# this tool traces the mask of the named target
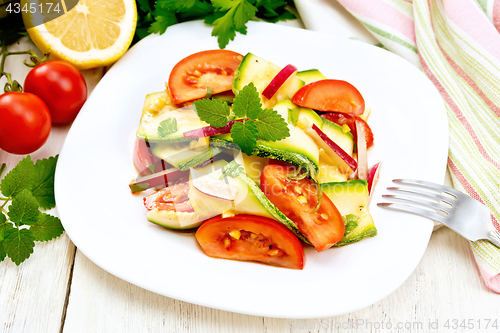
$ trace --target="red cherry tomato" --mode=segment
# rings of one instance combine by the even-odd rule
[[[332,111],[345,113],[349,113],[357,115],[363,114],[365,106],[364,99],[358,90],[352,85],[345,81],[328,79],[313,82],[306,85],[299,89],[292,98],[292,102],[300,106],[321,111]]]
[[[355,142],[357,139],[356,120],[358,120],[362,123],[365,130],[365,136],[367,148],[373,147],[374,138],[373,133],[370,127],[367,122],[362,119],[358,116],[354,115],[335,112],[330,112],[321,114],[321,118],[322,117],[337,124],[341,126],[345,124],[348,125],[353,135]]]
[[[0,148],[12,154],[28,154],[33,152],[40,148],[46,141],[50,133],[51,127],[51,117],[48,109],[45,103],[38,97],[30,93],[8,92],[0,95]]]
[[[175,65],[171,72],[168,83],[168,87],[173,102],[177,104],[205,97],[207,93],[207,88],[212,88],[212,93],[216,94],[233,89],[232,88],[234,73],[238,67],[243,58],[242,54],[227,50],[211,50],[195,53],[183,59]]]
[[[24,85],[24,91],[35,94],[43,100],[49,109],[52,119],[53,124],[63,125],[69,123],[74,120],[87,98],[87,86],[82,74],[70,63],[60,60],[55,60],[40,64],[30,71],[27,76]]]
[[[341,214],[331,200],[325,195],[323,195],[320,207],[316,212],[313,212],[318,203],[318,193],[316,188],[309,179],[305,178],[300,180],[287,180],[287,176],[289,172],[289,168],[279,165],[267,165],[263,170],[261,177],[261,189],[269,200],[284,214],[293,221],[315,248],[319,252],[326,250],[336,243],[343,237],[345,229],[344,223]]]
[[[302,245],[296,236],[282,224],[268,218],[257,216],[243,214],[227,218],[215,217],[203,223],[196,233],[196,238],[206,255],[217,258],[247,261],[253,261],[271,265],[295,269],[303,269],[304,263],[304,255]]]

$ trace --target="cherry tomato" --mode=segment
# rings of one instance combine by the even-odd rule
[[[328,79],[313,82],[306,85],[299,89],[292,98],[292,102],[300,106],[321,111],[331,111],[354,114],[358,115],[363,114],[365,106],[364,98],[354,86],[345,81]]]
[[[247,215],[244,214],[226,218],[215,217],[202,224],[195,234],[196,238],[206,255],[217,258],[247,261],[253,261],[271,265],[295,269],[303,269],[304,265],[304,255],[302,245],[296,236],[282,224],[271,219],[259,216]]]
[[[213,94],[231,90],[233,82],[234,73],[238,67],[243,58],[242,54],[227,50],[210,50],[196,53],[189,56],[183,59],[175,65],[171,72],[168,83],[168,87],[173,102],[177,104],[205,97],[207,94],[207,88],[211,88]]]
[[[144,176],[150,174],[166,170],[171,167],[169,164],[154,155],[151,150],[150,143],[139,139],[136,139],[134,147],[134,151],[133,160],[135,167],[140,171],[140,176]]]
[[[335,112],[330,112],[328,113],[321,114],[321,118],[322,117],[335,123],[342,126],[344,124],[348,125],[353,135],[355,142],[357,139],[356,120],[361,121],[365,130],[365,136],[366,140],[367,148],[373,147],[374,138],[373,133],[370,127],[367,122],[362,119],[358,116],[354,115]]]
[[[24,91],[32,93],[41,98],[46,104],[51,114],[53,124],[63,125],[69,123],[74,120],[87,98],[87,86],[82,74],[70,63],[60,60],[55,60],[40,64],[31,70],[27,76],[24,85]]]
[[[0,148],[12,154],[28,154],[33,152],[40,148],[46,141],[50,133],[51,127],[51,117],[48,109],[45,103],[38,97],[30,93],[8,92],[0,95]]]
[[[343,237],[345,229],[344,223],[341,215],[336,207],[326,195],[322,195],[321,205],[317,211],[313,212],[318,203],[318,193],[316,188],[309,179],[305,178],[300,180],[287,180],[289,168],[279,165],[267,165],[263,170],[261,177],[261,189],[269,200],[283,213],[293,221],[315,248],[319,252],[326,250],[336,243]]]
[[[182,212],[194,212],[194,210],[190,204],[188,196],[189,190],[189,184],[186,180],[186,182],[179,183],[169,186],[143,198],[144,204],[147,210],[151,210],[155,208],[159,210],[164,210]]]

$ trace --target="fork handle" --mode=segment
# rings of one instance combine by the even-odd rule
[[[500,232],[499,232],[496,230],[491,230],[488,234],[488,240],[495,245],[500,248]]]

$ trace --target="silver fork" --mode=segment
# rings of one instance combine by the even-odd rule
[[[393,182],[400,185],[400,187],[388,187],[387,189],[396,193],[393,195],[383,195],[382,197],[396,202],[394,203],[377,203],[378,206],[389,209],[411,213],[440,222],[470,241],[487,240],[499,247],[500,247],[500,233],[494,228],[490,217],[491,213],[488,208],[476,200],[463,193],[451,188],[441,185],[419,180],[401,179],[394,179]]]

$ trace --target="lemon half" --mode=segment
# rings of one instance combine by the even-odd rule
[[[115,62],[126,52],[132,41],[135,31],[137,20],[137,13],[135,0],[79,0],[78,4],[68,12],[54,19],[48,16],[44,17],[43,24],[27,29],[28,33],[35,44],[44,54],[50,51],[52,57],[62,59],[70,62],[80,69],[84,69],[109,65]],[[30,22],[35,19],[31,14],[23,12],[23,19],[26,26],[33,26]]]

